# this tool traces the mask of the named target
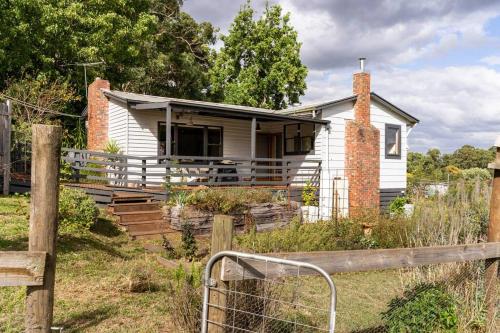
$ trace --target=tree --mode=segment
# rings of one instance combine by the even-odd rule
[[[18,143],[31,142],[31,129],[33,124],[38,123],[48,124],[66,122],[76,119],[71,119],[65,118],[61,120],[57,118],[59,113],[68,113],[72,104],[79,101],[80,97],[68,83],[60,80],[50,81],[41,77],[34,79],[27,77],[16,81],[9,82],[8,87],[4,93],[8,96],[14,98],[12,113],[13,125],[14,125],[13,140],[14,146]],[[68,133],[65,133],[65,139],[67,139]]]
[[[495,157],[494,151],[491,149],[488,150],[474,147],[470,145],[465,145],[460,148],[454,151],[453,153],[446,156],[446,163],[449,165],[454,165],[461,169],[480,168],[487,168],[489,162],[493,161]]]
[[[35,78],[42,77],[51,81],[61,80],[69,82],[84,95],[83,68],[73,65],[77,63],[105,61],[104,65],[88,69],[90,81],[96,76],[106,77],[116,88],[140,92],[185,97],[199,96],[202,89],[208,85],[207,71],[210,52],[208,45],[215,41],[213,27],[208,23],[199,24],[180,10],[181,0],[80,0],[68,1],[46,0],[14,0],[0,2],[0,90],[4,89],[11,78],[18,78],[21,73]]]
[[[486,170],[488,163],[494,159],[496,150],[491,148],[487,150],[486,149],[476,148],[470,145],[465,145],[450,154],[442,154],[437,148],[429,149],[426,154],[411,152],[408,153],[407,162],[407,172],[412,181],[430,180],[434,181],[447,180],[449,176],[455,177],[462,176],[466,178],[471,174],[475,175],[479,173],[480,175],[489,174],[488,170]]]
[[[241,9],[231,25],[228,35],[221,38],[224,45],[215,57],[214,65],[210,72],[211,89],[210,94],[213,99],[223,101],[228,103],[275,109],[282,109],[294,103],[299,102],[299,97],[303,95],[306,88],[305,80],[307,73],[307,69],[300,60],[300,44],[297,39],[297,33],[290,24],[290,13],[283,15],[280,5],[266,6],[263,16],[254,22],[254,11],[248,1]]]

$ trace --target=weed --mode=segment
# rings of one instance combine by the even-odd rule
[[[193,260],[196,256],[198,249],[197,243],[195,238],[193,234],[192,225],[189,223],[184,223],[182,226],[182,234],[181,238],[182,244],[182,252],[183,256],[189,260]]]

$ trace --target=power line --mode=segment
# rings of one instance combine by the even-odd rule
[[[0,97],[1,97],[12,100],[14,102],[28,108],[34,109],[41,112],[46,113],[62,116],[70,117],[75,118],[82,118],[82,116],[78,115],[70,114],[52,110],[45,108],[40,107],[30,103],[23,101],[0,92]]]

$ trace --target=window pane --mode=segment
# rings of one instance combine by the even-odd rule
[[[287,139],[292,138],[293,138],[298,135],[298,131],[299,125],[297,124],[290,124],[292,125],[287,125],[285,126],[286,136]]]
[[[312,138],[313,137],[310,136],[306,137],[302,137],[302,147],[301,151],[304,152],[308,152],[312,150],[313,149]]]
[[[179,142],[178,149],[178,155],[185,156],[203,156],[203,149],[204,141],[203,128],[179,127],[178,130],[178,138]]]
[[[221,129],[217,128],[208,128],[208,144],[221,144]]]
[[[220,145],[208,145],[208,152],[207,152],[209,157],[222,157],[222,146]]]
[[[386,134],[386,151],[387,155],[391,155],[398,156],[400,155],[400,129],[396,127],[387,127]]]
[[[304,137],[308,137],[306,136],[312,137],[314,134],[314,125],[312,124],[301,124],[301,136]]]
[[[294,152],[295,143],[294,139],[286,139],[285,144],[285,150],[287,153],[291,153]]]

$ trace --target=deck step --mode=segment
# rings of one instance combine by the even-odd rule
[[[148,231],[130,232],[129,231],[129,236],[133,238],[139,237],[142,236],[152,236],[165,234],[173,232],[172,231],[166,228],[163,229],[159,229]]]
[[[127,227],[127,226],[134,225],[141,225],[153,223],[163,223],[167,224],[167,220],[165,219],[157,219],[155,220],[147,220],[137,221],[123,222],[119,222],[119,225]]]
[[[143,221],[153,220],[157,220],[162,219],[163,215],[163,214],[161,210],[153,210],[149,211],[138,211],[128,212],[116,213],[115,215],[119,217],[120,223]]]
[[[163,222],[154,222],[142,224],[130,225],[125,226],[126,229],[129,234],[132,233],[146,231],[159,230],[168,228],[168,225],[162,221]]]
[[[123,203],[136,203],[151,202],[152,199],[153,201],[154,195],[145,193],[123,192],[114,192],[111,199],[112,200],[112,204]]]
[[[112,213],[117,214],[121,213],[130,212],[147,211],[158,210],[160,207],[158,202],[143,202],[139,203],[119,203],[107,205]]]

